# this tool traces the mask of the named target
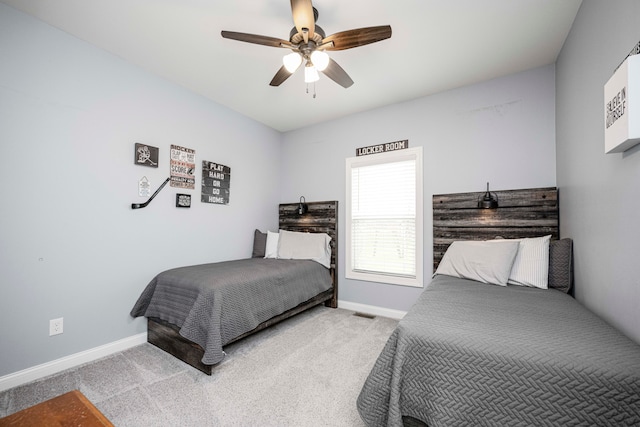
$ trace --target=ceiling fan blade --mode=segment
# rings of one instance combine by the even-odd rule
[[[338,65],[333,59],[329,59],[329,64],[322,72],[328,77],[337,83],[345,88],[350,87],[354,83],[353,81],[340,65]]]
[[[273,78],[270,83],[271,86],[278,86],[281,84],[293,74],[286,69],[283,65],[278,71]]]
[[[243,33],[238,32],[226,31],[222,30],[221,33],[222,37],[225,38],[245,42],[274,47],[294,48],[294,46],[288,41],[281,39],[266,36]]]
[[[328,51],[343,50],[365,45],[387,39],[391,37],[392,31],[390,25],[383,26],[369,27],[344,31],[336,33],[326,37],[322,42],[322,45],[333,42],[333,46],[328,46],[323,49]]]
[[[294,24],[299,33],[303,35],[304,41],[308,43],[308,39],[313,38],[315,31],[315,17],[311,0],[290,0]]]

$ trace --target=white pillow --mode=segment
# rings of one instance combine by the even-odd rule
[[[548,290],[549,255],[549,246],[551,235],[535,238],[512,239],[502,240],[494,240],[490,242],[519,241],[519,248],[511,270],[508,282],[510,284],[522,286],[535,287]]]
[[[513,263],[519,247],[519,242],[506,240],[493,242],[481,241],[454,241],[449,247],[445,253],[435,273],[474,280],[484,283],[506,286]]]
[[[265,250],[265,254],[264,258],[277,258],[278,253],[278,249],[279,233],[267,231],[267,237]]]
[[[313,260],[323,265],[330,269],[331,255],[331,250],[330,245],[331,237],[324,233],[305,233],[280,230],[280,235],[278,243],[278,258],[283,259],[296,259]]]

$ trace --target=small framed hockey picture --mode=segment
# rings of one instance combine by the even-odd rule
[[[139,165],[158,168],[158,164],[159,148],[140,143],[135,143],[134,164]]]
[[[180,193],[176,194],[176,207],[185,208],[190,208],[191,204],[191,195],[189,194],[178,194]]]

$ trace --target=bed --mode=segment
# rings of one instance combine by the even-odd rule
[[[297,203],[279,205],[279,233],[255,231],[252,258],[175,268],[161,272],[152,279],[142,292],[131,311],[133,317],[145,316],[148,320],[148,341],[208,375],[212,374],[212,368],[224,358],[223,347],[319,304],[336,308],[338,291],[336,268],[337,246],[337,201],[306,203],[309,211],[300,215]]]
[[[578,303],[570,294],[572,283],[572,240],[552,238],[557,226],[549,223],[549,218],[557,218],[557,190],[536,188],[536,194],[547,194],[544,199],[531,197],[531,190],[511,190],[509,195],[502,194],[500,206],[495,213],[481,211],[461,201],[473,199],[473,193],[434,196],[434,240],[435,276],[390,337],[361,389],[357,402],[358,411],[367,426],[505,426],[640,425],[640,347]],[[531,261],[529,249],[548,247],[543,263]],[[548,212],[540,215],[540,231],[517,229],[537,227],[532,211]],[[540,278],[546,270],[546,289]],[[522,209],[527,203],[537,205],[529,209]],[[516,239],[522,233],[529,237]]]

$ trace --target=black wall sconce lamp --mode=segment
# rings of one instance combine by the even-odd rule
[[[487,181],[487,190],[485,194],[478,199],[478,208],[487,209],[494,209],[498,207],[498,198],[496,193],[491,193],[489,190],[489,184]]]
[[[307,213],[308,211],[308,205],[305,203],[306,201],[303,195],[302,197],[301,195],[300,200],[297,210],[298,215],[303,215]]]

